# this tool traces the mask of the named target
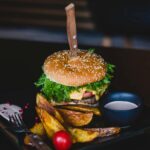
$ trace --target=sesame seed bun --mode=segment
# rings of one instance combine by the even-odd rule
[[[67,50],[63,50],[63,51],[56,52],[49,56],[47,58],[44,63],[43,68],[43,70],[48,79],[57,83],[59,83],[68,86],[80,86],[84,85],[98,81],[102,80],[105,76],[106,72],[106,64],[104,60],[101,56],[94,53],[92,54],[89,52],[85,50],[78,50],[77,52],[77,56],[73,57],[70,57],[69,52],[71,51]]]

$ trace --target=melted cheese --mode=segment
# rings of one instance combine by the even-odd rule
[[[83,95],[86,91],[91,92],[92,92],[93,96],[94,94],[96,98],[96,100],[99,100],[99,96],[100,97],[97,93],[96,95],[96,91],[87,89],[88,88],[82,88],[77,91],[72,91],[70,94],[70,99],[81,100],[83,96]]]

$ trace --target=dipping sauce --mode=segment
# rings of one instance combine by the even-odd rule
[[[115,110],[129,110],[137,108],[138,106],[134,103],[126,101],[112,101],[114,102],[110,102],[106,104],[105,105],[104,107],[108,109]]]

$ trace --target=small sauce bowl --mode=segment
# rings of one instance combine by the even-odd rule
[[[106,95],[106,97],[105,95],[101,101],[102,102],[100,105],[102,113],[102,114],[109,123],[121,126],[128,126],[133,124],[138,118],[142,109],[142,102],[140,97],[136,94],[128,92],[120,92],[115,91],[117,92],[111,92]]]

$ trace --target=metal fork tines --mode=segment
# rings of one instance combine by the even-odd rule
[[[24,123],[22,118],[19,113],[14,113],[14,114],[9,116],[9,122],[11,123],[11,127],[12,126],[14,131],[17,132],[24,132],[25,133],[30,132]]]
[[[33,146],[38,150],[51,150],[51,148],[44,142],[43,141],[38,135],[31,133],[27,127],[26,126],[22,118],[19,113],[14,113],[14,114],[9,116],[9,121],[14,132],[16,132],[18,136],[19,145],[22,146],[23,144],[23,140],[25,135],[27,135],[29,138],[32,144],[32,146]]]

